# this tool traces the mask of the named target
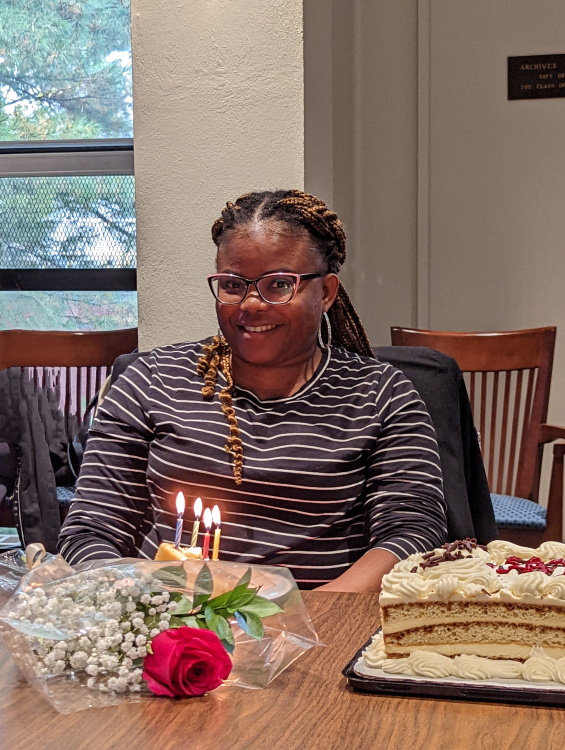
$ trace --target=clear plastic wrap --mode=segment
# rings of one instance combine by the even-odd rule
[[[73,568],[59,556],[51,556],[33,570],[26,572],[21,557],[0,558],[0,595],[17,586],[0,611],[0,633],[15,660],[28,679],[60,713],[68,713],[91,707],[156,698],[141,677],[143,658],[139,652],[152,653],[150,644],[158,629],[177,628],[181,625],[197,626],[193,613],[202,621],[204,609],[211,603],[207,617],[214,618],[221,601],[217,596],[243,590],[242,602],[258,589],[253,605],[242,605],[233,617],[222,610],[229,624],[233,666],[225,684],[251,688],[263,688],[305,651],[320,643],[292,574],[285,568],[193,560],[160,562],[131,559],[85,563]],[[260,614],[281,608],[274,614]],[[134,649],[125,652],[127,642]]]

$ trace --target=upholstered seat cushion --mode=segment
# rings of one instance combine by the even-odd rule
[[[74,497],[75,493],[75,487],[61,487],[56,488],[57,499],[60,505],[65,506],[69,506]]]
[[[497,525],[502,528],[517,528],[541,530],[545,530],[546,526],[546,508],[532,501],[522,498],[491,493],[491,497]]]

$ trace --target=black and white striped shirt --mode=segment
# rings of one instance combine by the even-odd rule
[[[201,397],[202,378],[196,375],[196,364],[202,353],[202,342],[162,347],[137,360],[116,382],[103,402],[90,434],[75,498],[60,536],[60,551],[70,563],[102,558],[137,556],[153,558],[160,541],[174,541],[176,494],[182,489],[188,502],[182,544],[190,544],[193,501],[200,495],[206,507],[219,504],[222,516],[221,557],[225,560],[288,566],[302,588],[311,588],[336,578],[372,547],[387,550],[401,558],[442,544],[447,530],[436,439],[426,408],[409,380],[392,366],[336,348],[325,353],[313,378],[291,397],[262,400],[248,390],[235,389],[234,404],[244,448],[243,483],[236,487],[225,446],[228,426],[217,396],[210,403]],[[220,372],[217,390],[225,382]]]

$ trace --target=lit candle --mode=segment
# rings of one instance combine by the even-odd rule
[[[206,530],[204,537],[202,557],[205,561],[209,559],[210,534],[210,530],[212,523],[212,515],[210,509],[206,508],[204,511],[203,520]]]
[[[200,522],[200,517],[202,513],[202,501],[199,496],[194,503],[194,509],[195,519],[192,532],[191,547],[196,547],[198,542],[198,537]]]
[[[217,561],[219,558],[219,551],[221,531],[220,525],[221,523],[221,516],[219,508],[216,504],[212,510],[212,519],[215,526],[214,539],[212,557],[212,561]]]
[[[175,542],[174,546],[177,550],[180,546],[183,523],[183,518],[185,507],[185,499],[183,493],[179,492],[176,499],[176,506],[178,515],[176,523]]]

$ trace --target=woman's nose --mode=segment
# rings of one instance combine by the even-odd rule
[[[248,288],[247,294],[244,300],[240,303],[240,307],[244,309],[250,309],[269,305],[261,297],[258,292],[255,284],[250,284]]]

